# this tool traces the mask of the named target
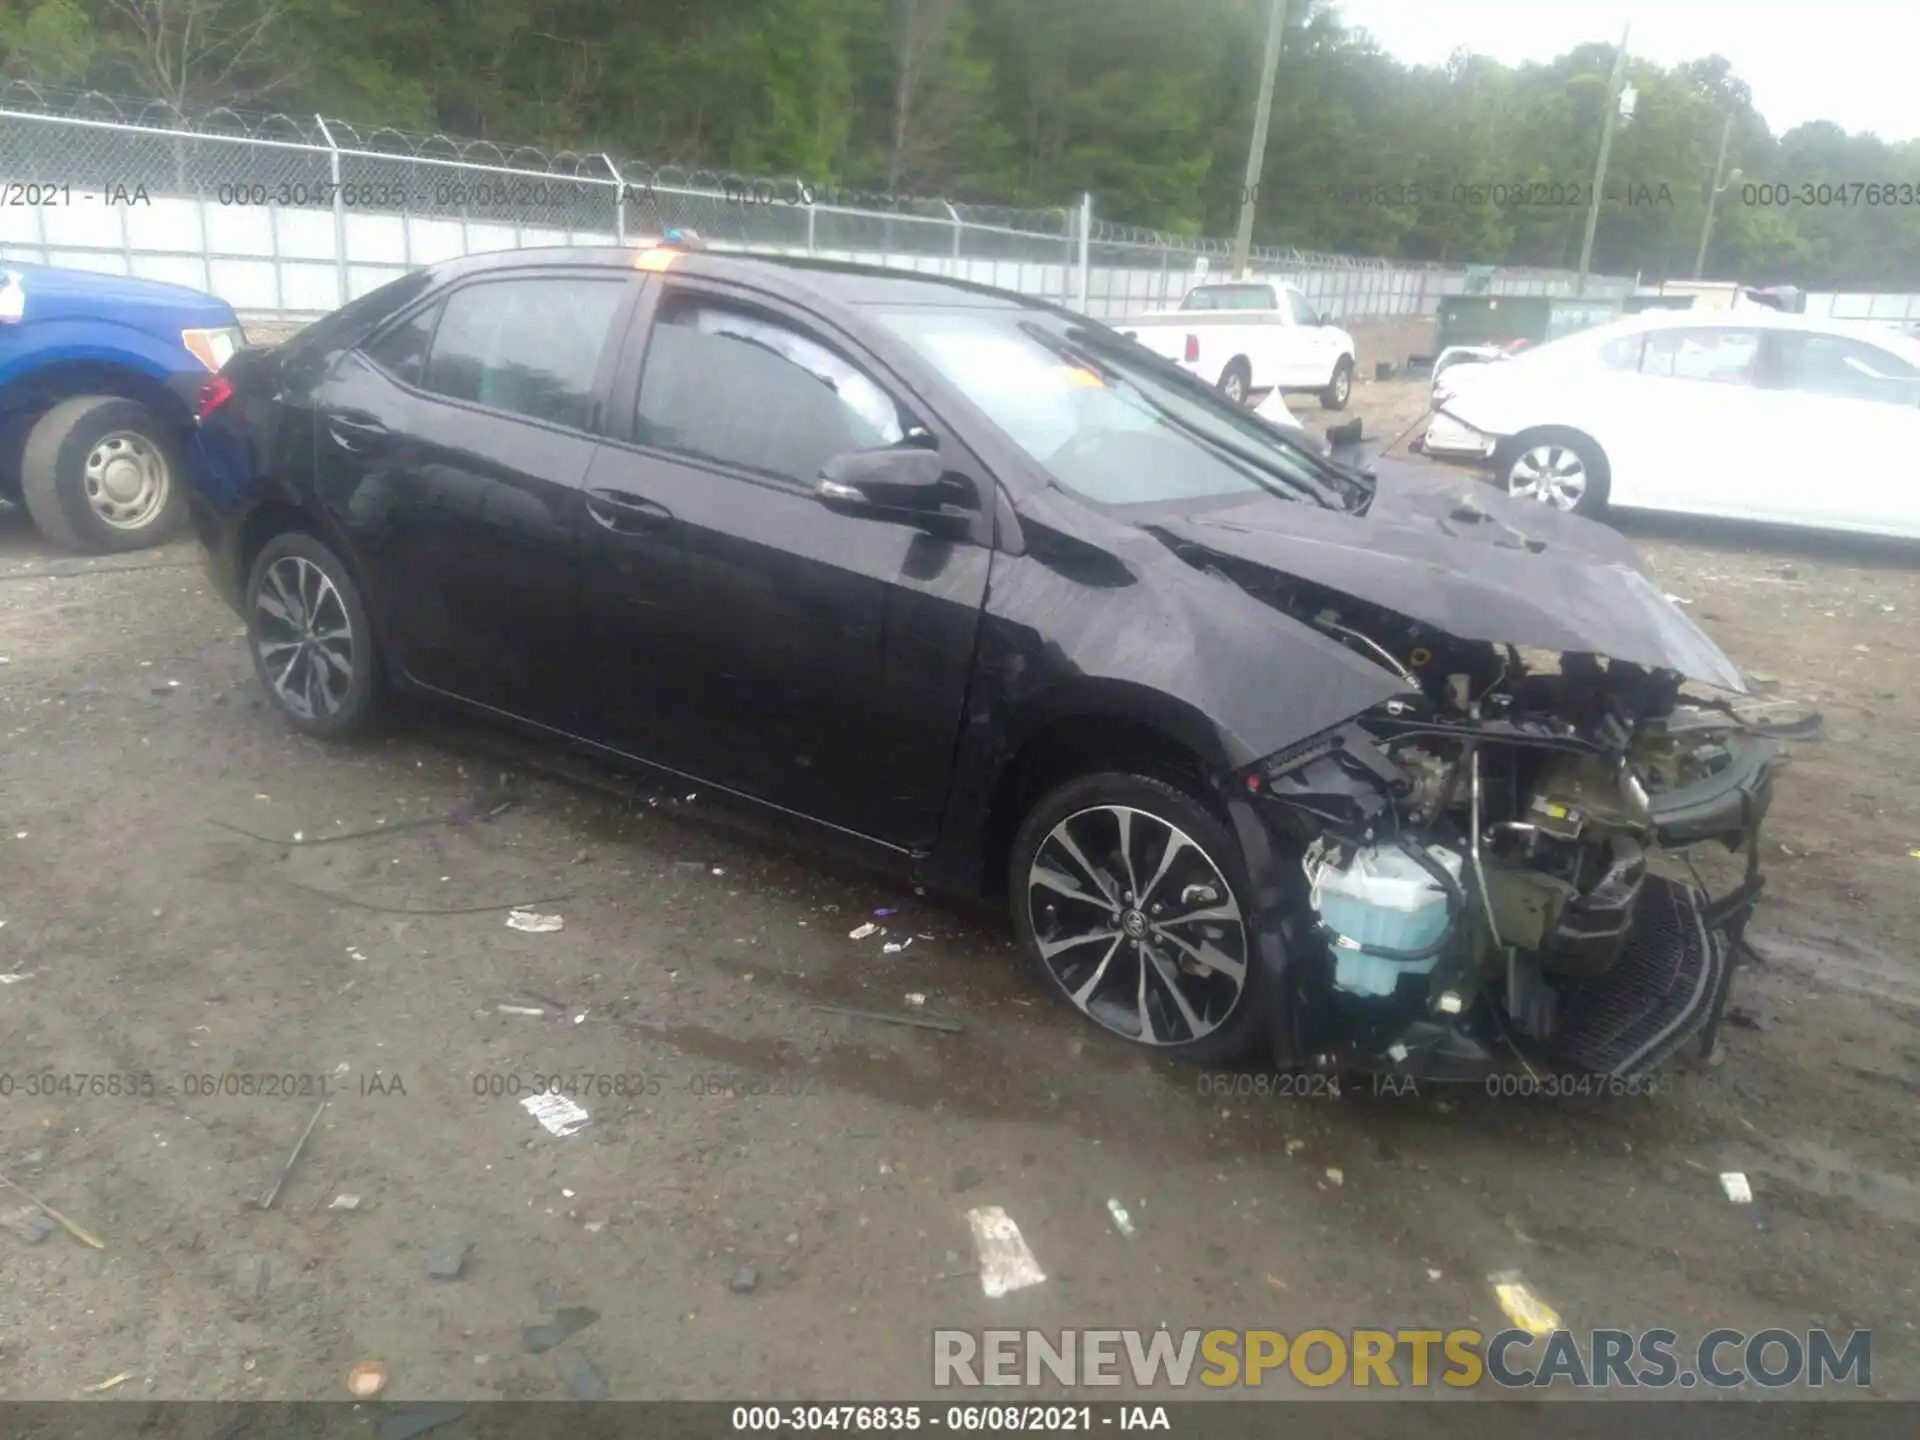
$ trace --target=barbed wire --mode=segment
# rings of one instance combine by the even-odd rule
[[[991,259],[994,245],[1028,247],[1001,257],[1073,262],[1080,218],[1074,208],[1036,208],[865,190],[791,176],[762,176],[709,167],[680,166],[569,148],[557,149],[354,123],[329,117],[225,106],[186,116],[168,102],[12,79],[0,81],[0,109],[46,121],[79,123],[150,144],[114,150],[115,163],[138,164],[202,192],[260,190],[260,166],[243,172],[232,164],[247,142],[277,152],[276,188],[318,198],[331,192],[323,160],[351,156],[374,190],[394,189],[391,177],[462,167],[573,182],[555,193],[515,197],[521,219],[592,230],[602,223],[579,209],[592,192],[609,211],[615,198],[633,201],[638,219],[663,224],[720,224],[744,241],[797,242],[809,236],[794,231],[782,212],[812,212],[838,223],[837,237],[845,248],[862,249],[876,243],[932,252],[936,226],[971,230],[969,253]],[[1170,256],[1232,260],[1234,241],[1093,218],[1087,238],[1089,250],[1103,263],[1137,264],[1144,256],[1165,269]],[[1376,272],[1451,273],[1459,266],[1261,245],[1250,249],[1249,264],[1260,272],[1352,272],[1356,278]],[[486,196],[481,187],[442,186],[459,198],[419,202],[423,214],[457,209],[464,218],[502,219],[511,205]],[[1502,265],[1503,274],[1561,280],[1568,271]],[[49,140],[48,154],[58,149],[64,162],[105,171],[97,156],[75,155]],[[210,159],[196,151],[209,143],[222,153]]]

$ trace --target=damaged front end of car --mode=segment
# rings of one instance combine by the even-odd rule
[[[1526,658],[1512,646],[1464,642],[1351,602],[1307,605],[1299,616],[1399,672],[1409,692],[1248,767],[1240,783],[1300,868],[1282,924],[1286,962],[1278,1043],[1283,1062],[1438,1079],[1467,1079],[1534,1064],[1630,1081],[1656,1068],[1696,1038],[1710,1048],[1727,999],[1745,925],[1762,888],[1757,846],[1780,746],[1730,714],[1687,703],[1677,673],[1581,654]],[[1744,857],[1744,876],[1714,896],[1699,878],[1691,851],[1709,843]]]

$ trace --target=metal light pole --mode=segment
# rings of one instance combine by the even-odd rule
[[[1705,218],[1692,277],[1697,280],[1702,277],[1718,196],[1738,180],[1743,171],[1737,166],[1722,180],[1721,173],[1726,157],[1734,117],[1729,113],[1724,124],[1706,208]]]
[[[1630,29],[1630,25],[1624,27],[1610,81],[1594,181],[1579,263],[1576,294],[1583,296],[1591,260],[1600,205],[1604,194],[1604,182],[1613,132],[1618,115],[1619,99],[1627,62],[1627,43]]]
[[[1266,146],[1278,60],[1287,7],[1286,0],[1273,0],[1253,130],[1251,138],[1235,243],[1234,270],[1236,278],[1243,278],[1248,272],[1254,217]]]

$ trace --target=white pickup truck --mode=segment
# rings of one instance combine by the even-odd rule
[[[1342,411],[1349,402],[1356,359],[1354,339],[1323,316],[1292,286],[1253,282],[1202,284],[1188,291],[1179,308],[1153,312],[1118,323],[1119,331],[1213,385],[1238,404],[1264,391],[1317,393],[1323,408]]]

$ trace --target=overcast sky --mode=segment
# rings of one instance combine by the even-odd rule
[[[1873,131],[1889,141],[1920,137],[1920,76],[1915,75],[1920,36],[1920,5],[1910,0],[1675,0],[1359,0],[1336,0],[1349,24],[1369,29],[1385,50],[1408,63],[1439,63],[1460,44],[1509,64],[1548,60],[1585,41],[1617,42],[1623,24],[1631,22],[1630,52],[1665,66],[1719,52],[1751,88],[1756,107],[1776,135],[1808,120],[1828,119],[1852,131]]]

